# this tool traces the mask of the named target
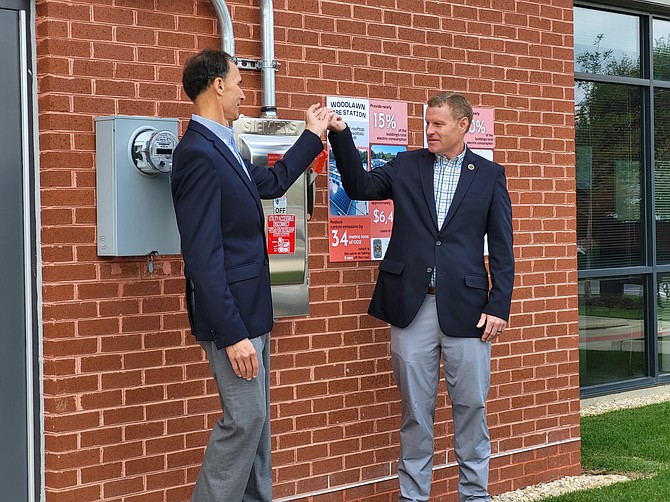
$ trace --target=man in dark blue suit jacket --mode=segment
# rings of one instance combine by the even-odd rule
[[[486,421],[485,403],[490,383],[490,344],[506,327],[509,316],[514,276],[511,206],[503,167],[472,152],[463,141],[472,120],[472,108],[465,98],[455,93],[443,93],[429,100],[426,115],[427,149],[400,153],[394,160],[367,173],[364,169],[348,128],[339,116],[334,116],[329,125],[329,138],[345,190],[352,199],[363,200],[393,199],[394,205],[393,232],[384,258],[380,265],[377,283],[368,313],[391,324],[391,349],[394,374],[402,399],[401,451],[398,471],[400,482],[399,501],[427,501],[430,494],[434,444],[433,425],[441,354],[454,423],[454,447],[459,467],[459,501],[488,501],[488,464],[490,456],[490,442]],[[489,271],[484,260],[485,235],[488,239]]]
[[[264,230],[264,216],[260,199],[281,197],[323,149],[321,137],[333,112],[314,104],[307,112],[306,130],[271,170],[244,162],[234,144],[231,122],[238,118],[240,102],[244,99],[240,73],[230,56],[222,51],[205,50],[190,60],[183,70],[183,88],[195,106],[195,112],[182,139],[173,153],[172,191],[185,267],[187,308],[192,333],[206,352],[220,395],[224,415],[214,425],[192,498],[192,502],[268,502],[272,500],[269,398],[269,335],[273,322],[269,267]]]

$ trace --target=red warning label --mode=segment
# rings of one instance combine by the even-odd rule
[[[268,254],[295,254],[296,229],[296,215],[286,214],[267,215],[267,238]]]
[[[274,167],[277,161],[283,158],[283,154],[270,153],[269,152],[267,156],[268,160],[268,167]]]

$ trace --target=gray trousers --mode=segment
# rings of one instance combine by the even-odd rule
[[[223,414],[213,427],[192,497],[191,502],[272,502],[271,443],[270,428],[269,393],[270,338],[269,333],[251,340],[257,352],[259,364],[258,377],[249,381],[235,375],[225,350],[218,350],[214,342],[200,342],[207,355],[219,392]]]
[[[399,501],[429,501],[434,451],[434,420],[441,354],[447,388],[452,404],[452,414],[454,426],[454,448],[459,468],[459,502],[489,501],[488,486],[488,469],[491,450],[486,418],[485,404],[490,384],[490,361],[491,345],[476,338],[459,338],[444,335],[439,328],[434,294],[427,296],[416,317],[407,328],[391,327],[391,350],[394,375],[402,397],[402,423],[400,433],[400,457],[398,468],[400,487]]]

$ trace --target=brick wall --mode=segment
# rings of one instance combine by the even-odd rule
[[[37,0],[37,20],[43,281],[45,474],[47,501],[185,501],[189,498],[211,426],[219,414],[218,399],[202,352],[189,335],[182,297],[182,263],[178,256],[158,257],[151,275],[143,258],[98,258],[96,252],[95,161],[94,116],[117,114],[179,117],[182,131],[192,108],[179,85],[184,59],[204,47],[220,47],[216,17],[208,0]],[[408,101],[412,147],[422,145],[422,104],[439,89],[463,92],[475,106],[495,108],[495,160],[506,166],[514,211],[515,247],[518,272],[510,328],[493,349],[492,387],[488,407],[494,457],[491,466],[491,489],[494,493],[579,472],[579,390],[573,110],[572,2],[568,0],[372,0],[367,1],[275,0],[276,57],[282,63],[277,75],[277,104],[281,118],[302,119],[302,110],[327,94]],[[279,321],[272,335],[272,414],[275,499],[291,499],[314,492],[313,501],[392,500],[398,451],[399,399],[391,374],[388,327],[365,314],[377,267],[371,263],[328,263],[326,179],[319,177],[316,214],[309,224],[310,316]],[[456,490],[451,419],[442,381],[436,419],[435,500],[444,500]],[[258,1],[229,0],[238,56],[260,57]],[[260,115],[260,76],[254,72],[242,72],[247,99],[242,113]]]

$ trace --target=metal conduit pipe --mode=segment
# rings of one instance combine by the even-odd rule
[[[274,58],[274,20],[272,0],[261,0],[261,8],[260,13],[261,17],[260,28],[261,48],[262,52],[260,64],[256,68],[260,67],[261,75],[262,95],[261,118],[277,118],[276,107],[275,71],[277,64]],[[233,26],[231,17],[225,0],[211,0],[219,22],[222,50],[235,57]]]
[[[226,4],[225,0],[211,0],[213,6],[215,10],[219,24],[220,29],[221,45],[222,50],[234,57],[235,55],[234,38],[232,22],[231,16]]]
[[[276,118],[275,73],[276,63],[274,57],[274,21],[272,0],[261,0],[261,23],[260,27],[261,43],[261,71],[262,95],[261,118]]]

